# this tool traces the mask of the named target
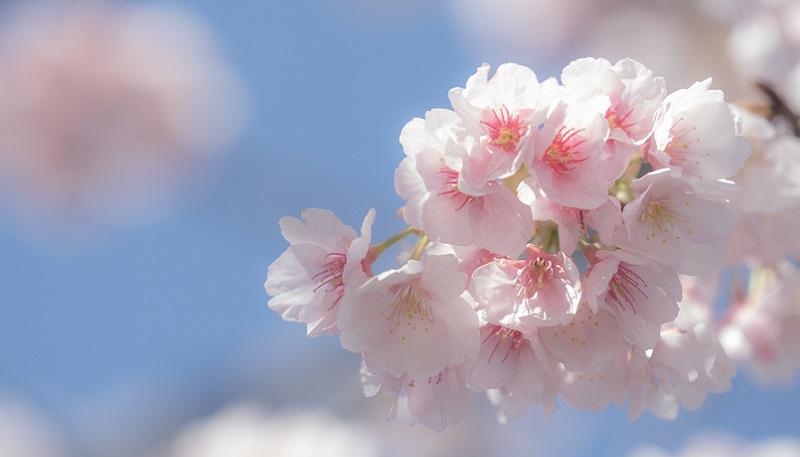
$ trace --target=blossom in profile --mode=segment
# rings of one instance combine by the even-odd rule
[[[157,212],[169,200],[172,193],[209,163],[209,156],[228,147],[241,128],[243,101],[241,88],[215,42],[214,32],[203,21],[183,9],[152,5],[81,3],[74,5],[25,6],[7,13],[0,25],[0,85],[5,88],[0,95],[0,182],[8,203],[25,216],[84,224],[125,222]]]
[[[306,323],[309,336],[337,333],[336,320],[345,292],[360,285],[367,280],[368,265],[364,264],[370,246],[372,225],[375,217],[374,209],[369,211],[363,222],[360,235],[343,223],[331,211],[319,209],[308,209],[303,211],[302,220],[286,217],[281,220],[282,235],[292,245],[268,268],[268,279],[265,284],[266,291],[273,297],[267,305],[281,315],[284,320]]]

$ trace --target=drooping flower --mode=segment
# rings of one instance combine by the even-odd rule
[[[627,348],[621,331],[613,315],[606,309],[592,311],[588,305],[582,304],[574,317],[569,323],[556,326],[539,329],[538,333],[544,346],[553,359],[563,365],[567,370],[585,372],[598,372],[603,370],[619,353]]]
[[[650,411],[659,418],[672,419],[676,417],[680,408],[695,410],[701,406],[709,393],[721,393],[731,388],[731,380],[737,371],[720,344],[709,322],[702,318],[708,314],[694,308],[703,306],[688,300],[683,300],[678,320],[662,327],[660,340],[651,352],[634,347],[631,353],[629,386],[628,390],[629,414],[632,419],[638,418],[644,411]]]
[[[535,333],[526,336],[520,331],[494,324],[484,323],[481,328],[481,346],[477,357],[467,371],[467,383],[473,389],[480,391],[492,391],[490,398],[497,408],[502,422],[521,413],[532,403],[539,404],[545,412],[551,412],[555,407],[555,375],[556,369],[545,353],[544,347]]]
[[[596,371],[573,371],[565,369],[561,371],[561,379],[559,385],[559,391],[570,404],[577,408],[599,411],[607,407],[612,403],[621,406],[625,400],[629,371],[628,357],[629,351],[627,347],[618,347],[619,350],[611,354],[611,359],[600,369]]]
[[[677,274],[673,269],[621,250],[611,251],[600,251],[594,253],[595,262],[591,266],[583,282],[584,299],[595,312],[600,309],[606,310],[614,316],[621,331],[630,344],[645,348],[651,348],[658,342],[661,325],[672,321],[678,316],[678,304],[682,299],[681,284]]]
[[[372,397],[380,393],[393,399],[389,413],[390,420],[409,425],[418,423],[436,431],[442,431],[447,427],[457,424],[468,412],[468,393],[465,383],[464,369],[460,366],[448,366],[430,377],[413,378],[407,374],[393,376],[373,366],[366,357],[362,362],[361,378],[365,396]]]
[[[372,366],[395,377],[407,375],[412,379],[428,378],[435,375],[447,367],[459,365],[471,360],[477,352],[479,344],[477,317],[465,295],[466,275],[458,271],[458,260],[453,256],[426,256],[422,261],[410,260],[400,269],[386,271],[370,279],[360,287],[348,290],[337,319],[342,346],[351,351],[368,354]]]
[[[477,309],[486,311],[486,320],[491,323],[527,332],[538,327],[558,325],[568,323],[576,313],[581,299],[580,273],[572,260],[562,252],[550,254],[533,245],[529,245],[526,250],[527,258],[520,260],[498,259],[477,269],[473,274],[470,290],[477,303]]]
[[[267,293],[273,297],[267,305],[285,320],[306,323],[309,336],[337,333],[336,321],[346,290],[357,287],[367,280],[368,270],[363,263],[370,246],[372,225],[375,218],[375,210],[370,210],[363,221],[360,236],[350,227],[344,224],[330,211],[321,209],[308,209],[303,211],[301,220],[290,217],[281,218],[280,225],[283,236],[290,244],[289,248],[269,266],[265,287]]]

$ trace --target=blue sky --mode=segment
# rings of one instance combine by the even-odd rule
[[[330,354],[355,371],[358,361],[336,350],[335,339],[305,339],[302,327],[282,322],[266,308],[263,284],[267,265],[286,248],[277,227],[278,217],[298,214],[303,207],[330,208],[349,224],[357,225],[369,207],[377,208],[376,238],[382,238],[402,227],[394,214],[400,203],[393,190],[393,171],[403,154],[396,139],[404,122],[430,108],[447,106],[446,90],[462,83],[482,61],[496,63],[491,55],[473,55],[458,44],[443,9],[431,1],[395,14],[376,14],[352,7],[356,0],[235,1],[200,0],[180,2],[202,14],[219,32],[222,45],[251,92],[251,126],[239,143],[220,161],[208,185],[183,200],[170,215],[147,227],[117,229],[77,248],[54,248],[54,242],[31,241],[11,219],[0,218],[0,390],[22,397],[50,415],[67,430],[80,431],[79,419],[87,409],[111,415],[116,404],[130,408],[125,392],[155,392],[180,404],[206,397],[207,404],[193,407],[197,412],[229,397],[238,388],[258,390],[262,379],[265,387],[316,354]],[[729,394],[712,397],[704,408],[670,423],[648,417],[629,425],[623,411],[613,410],[600,414],[563,410],[548,422],[540,420],[535,410],[503,432],[523,442],[531,427],[563,437],[568,426],[580,439],[564,444],[560,455],[619,456],[642,442],[676,448],[697,431],[724,431],[749,439],[798,434],[798,388],[763,391],[740,376]],[[535,63],[538,74],[548,76],[547,63]]]

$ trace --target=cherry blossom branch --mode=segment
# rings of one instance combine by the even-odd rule
[[[369,252],[365,260],[366,263],[370,264],[376,260],[383,252],[395,244],[408,236],[413,234],[418,235],[424,235],[421,231],[411,226],[409,226],[380,243],[370,247]]]

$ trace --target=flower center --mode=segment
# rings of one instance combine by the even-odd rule
[[[683,164],[687,159],[685,155],[687,153],[691,143],[698,141],[685,138],[688,134],[696,130],[696,126],[685,128],[680,125],[685,118],[679,118],[673,125],[670,130],[672,138],[664,150],[672,159],[673,164]],[[699,161],[694,161],[694,165],[699,165]]]
[[[517,280],[518,285],[523,293],[529,298],[533,296],[537,291],[543,289],[547,284],[555,276],[554,266],[551,260],[544,257],[538,256],[526,262],[526,264]]]
[[[575,168],[576,164],[586,161],[588,158],[577,156],[580,151],[580,146],[585,143],[585,140],[578,136],[581,131],[570,128],[568,129],[561,127],[555,136],[552,142],[545,151],[544,156],[544,162],[548,165],[558,174],[563,174],[570,171]]]
[[[455,200],[458,204],[456,211],[463,209],[467,205],[471,202],[476,199],[476,197],[468,195],[460,191],[458,186],[459,176],[458,172],[448,168],[441,168],[438,173],[444,176],[444,182],[438,195],[441,196],[446,196],[452,200]]]
[[[326,255],[326,261],[323,265],[322,270],[311,278],[317,282],[314,292],[324,288],[326,293],[334,293],[336,296],[330,308],[335,307],[341,299],[344,291],[344,285],[343,274],[347,259],[346,253],[333,252]]]
[[[628,109],[627,111],[619,104],[608,109],[605,115],[605,117],[611,129],[619,128],[629,135],[631,127],[635,124],[629,119],[633,112],[633,108]]]
[[[393,322],[392,326],[389,331],[390,334],[405,330],[416,331],[419,325],[425,331],[429,331],[429,325],[433,323],[433,317],[431,309],[419,298],[413,285],[409,284],[401,288],[395,295],[388,314],[381,311],[380,314],[384,316],[387,321]],[[403,341],[407,338],[401,335],[401,340]],[[405,328],[401,325],[405,322]]]
[[[649,235],[645,236],[645,240],[649,241],[655,238],[659,234],[663,237],[661,242],[666,244],[666,235],[673,230],[678,228],[679,225],[685,227],[690,225],[690,221],[676,212],[672,201],[668,200],[655,201],[651,200],[647,204],[639,216],[638,221],[644,224],[649,224],[653,231]],[[686,231],[690,236],[693,232],[691,226]],[[680,235],[673,235],[676,240],[680,239]],[[688,200],[684,202],[688,207],[690,203]]]
[[[617,271],[609,283],[609,287],[606,296],[606,302],[614,303],[621,308],[630,307],[633,312],[636,313],[635,303],[641,298],[647,300],[648,297],[644,290],[646,284],[640,276],[631,270],[625,264],[620,263]]]
[[[481,330],[482,336],[482,344],[487,344],[491,339],[495,339],[494,346],[488,360],[490,364],[492,359],[501,347],[505,347],[505,353],[501,362],[504,362],[513,354],[518,357],[525,340],[524,335],[519,331],[493,324],[485,325]]]
[[[492,111],[492,119],[481,123],[488,128],[491,144],[508,153],[515,153],[517,149],[519,141],[527,132],[527,126],[520,120],[519,116],[512,116],[507,108],[504,106],[498,111]]]

